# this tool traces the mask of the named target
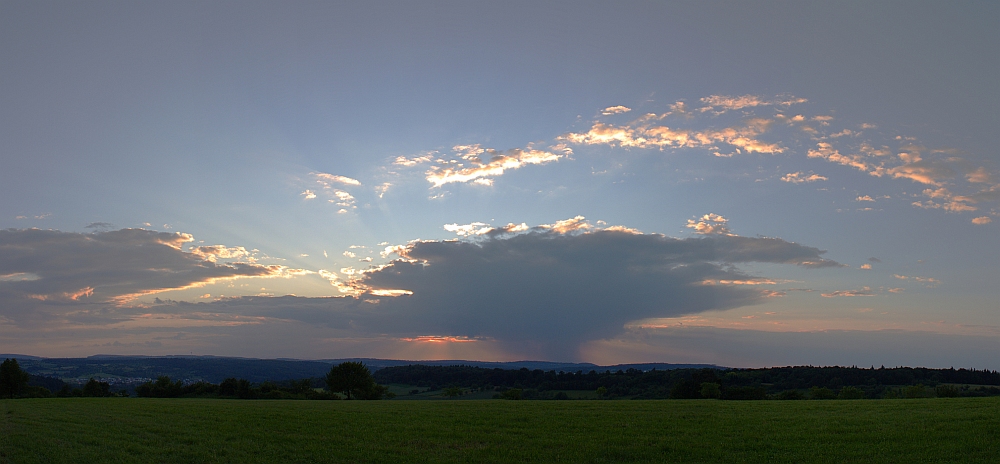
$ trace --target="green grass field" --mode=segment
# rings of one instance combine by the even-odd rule
[[[0,463],[115,462],[158,463],[193,462],[769,462],[996,462],[1000,457],[1000,402],[999,398],[829,401],[500,401],[278,401],[98,398],[0,400]]]

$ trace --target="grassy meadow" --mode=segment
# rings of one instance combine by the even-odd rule
[[[723,462],[996,462],[1000,453],[1000,398],[947,398],[904,400],[782,401],[658,400],[648,401],[282,401],[97,398],[0,400],[0,463],[119,462],[153,463],[202,462]]]

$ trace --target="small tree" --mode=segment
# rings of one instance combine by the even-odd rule
[[[852,386],[847,386],[842,388],[841,388],[838,394],[838,399],[864,399],[865,395],[864,391],[856,387]]]
[[[328,388],[331,392],[343,392],[349,400],[354,396],[360,399],[379,399],[386,389],[380,388],[375,382],[368,368],[362,362],[350,362],[348,361],[332,367],[326,377],[326,381]]]
[[[84,386],[82,390],[84,397],[108,397],[112,396],[109,383],[98,381],[91,377],[88,382]]]
[[[29,374],[21,369],[16,359],[7,358],[0,366],[0,397],[4,397],[13,398],[21,393],[26,389],[29,378]]]
[[[956,386],[952,385],[942,385],[935,386],[935,392],[936,396],[941,397],[959,397],[959,390]]]
[[[701,383],[701,388],[700,392],[702,397],[705,398],[717,399],[721,397],[721,391],[719,383],[705,382]]]
[[[501,393],[500,396],[502,399],[513,400],[521,400],[522,396],[523,390],[519,389],[508,389]]]
[[[834,399],[837,397],[829,388],[823,387],[814,386],[810,388],[809,395],[810,399],[817,400],[823,400]]]

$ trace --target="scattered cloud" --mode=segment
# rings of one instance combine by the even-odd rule
[[[705,106],[698,110],[704,112],[710,111],[720,113],[727,111],[731,111],[760,106],[777,106],[786,107],[807,102],[805,98],[798,98],[791,96],[781,96],[769,99],[764,97],[752,95],[747,95],[735,97],[731,96],[714,95],[699,99]]]
[[[445,230],[455,233],[459,236],[482,235],[494,230],[487,223],[478,222],[469,224],[464,225],[452,224],[447,224],[443,226]]]
[[[976,183],[992,183],[994,178],[995,178],[994,174],[988,171],[984,167],[980,167],[966,174],[966,178],[969,182]]]
[[[974,224],[979,225],[983,225],[988,224],[992,222],[992,218],[991,218],[987,216],[981,216],[979,217],[974,218],[970,221]]]
[[[348,192],[342,190],[334,189],[333,194],[334,198],[327,201],[343,208],[348,208],[355,209],[355,197]],[[347,210],[342,210],[345,212]]]
[[[614,106],[606,108],[600,112],[601,114],[606,116],[625,113],[631,111],[631,109],[627,107],[619,105],[620,106]]]
[[[212,245],[210,246],[203,246],[191,247],[189,250],[191,254],[209,262],[215,262],[219,259],[233,259],[251,262],[255,261],[250,252],[243,247],[228,247],[224,245]]]
[[[864,196],[860,196],[856,197],[855,201],[862,202],[862,201],[867,202],[875,202],[875,199],[868,195],[862,195]]]
[[[825,181],[829,178],[816,174],[806,174],[802,172],[795,172],[793,173],[789,173],[782,177],[781,181],[797,184],[803,183],[821,181]]]
[[[869,270],[873,269],[873,266],[869,263],[865,263],[860,266],[860,269],[865,270]]]
[[[379,198],[383,198],[383,197],[388,190],[393,186],[393,184],[389,182],[385,182],[375,187],[375,190],[378,195]]]
[[[569,133],[559,137],[558,140],[579,145],[600,145],[619,146],[625,148],[702,148],[710,150],[720,156],[731,156],[719,154],[717,144],[727,144],[736,154],[747,153],[759,153],[774,154],[784,152],[784,148],[777,144],[764,142],[757,137],[767,131],[771,121],[763,118],[755,118],[745,121],[740,125],[719,129],[693,130],[654,124],[670,114],[648,115],[625,125],[614,125],[596,121],[586,133]]]
[[[733,235],[727,227],[728,220],[722,216],[714,213],[709,213],[696,220],[689,219],[685,227],[693,229],[696,234],[707,235]]]
[[[408,158],[404,156],[399,156],[394,160],[393,164],[401,166],[411,167],[419,164],[431,162],[433,161],[437,152],[425,154],[411,158]]]
[[[315,199],[317,197],[315,193],[311,190],[307,189],[300,194],[301,195],[307,200],[311,199]]]
[[[902,280],[912,280],[924,284],[926,287],[931,288],[937,286],[941,282],[935,278],[915,276],[909,276],[897,274],[893,274],[894,278]]]
[[[836,291],[828,293],[821,293],[822,297],[830,298],[837,297],[848,297],[871,296],[875,296],[875,294],[870,287],[865,286],[858,290],[844,290]]]
[[[864,172],[868,172],[872,169],[867,162],[866,163],[861,155],[843,155],[829,143],[825,142],[819,142],[816,149],[810,149],[807,153],[807,157],[824,159],[830,162],[847,166],[852,167]]]
[[[312,175],[318,180],[324,182],[329,182],[352,186],[360,186],[361,182],[355,179],[343,176],[319,172],[313,172]]]
[[[477,145],[453,147],[453,152],[459,156],[455,163],[443,162],[427,171],[426,178],[434,187],[440,187],[449,183],[461,183],[474,182],[483,185],[492,185],[493,181],[490,177],[499,177],[509,170],[515,170],[527,165],[540,165],[555,162],[573,152],[567,147],[558,147],[552,151],[533,149],[515,149],[505,152],[501,152],[491,149],[484,149]],[[490,155],[487,161],[482,160],[483,155]]]

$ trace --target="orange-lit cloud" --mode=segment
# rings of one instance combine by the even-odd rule
[[[871,296],[875,296],[875,294],[870,287],[866,286],[858,290],[843,290],[826,293],[821,293],[822,297],[830,298],[837,297],[848,297]]]
[[[769,99],[759,96],[752,95],[736,96],[713,95],[699,99],[705,106],[698,110],[702,112],[711,111],[720,113],[727,111],[731,111],[760,106],[780,106],[787,107],[792,105],[808,102],[803,98],[798,98],[791,96],[780,96],[773,99]]]
[[[472,149],[464,147],[456,147],[456,151],[463,151],[460,158],[472,166],[464,167],[465,163],[460,163],[453,167],[433,166],[426,174],[426,179],[437,188],[449,183],[462,183],[480,181],[479,184],[492,185],[492,181],[484,178],[502,176],[507,170],[515,170],[527,165],[536,165],[545,164],[557,161],[566,155],[549,151],[533,149],[516,149],[503,153],[491,150]],[[479,157],[484,153],[491,154],[490,160],[483,162]]]
[[[729,229],[727,225],[728,221],[725,217],[714,213],[709,213],[696,220],[689,219],[685,227],[693,229],[695,233],[703,235],[734,235]]]
[[[629,108],[624,106],[618,105],[619,106],[614,106],[606,108],[600,112],[604,116],[626,113],[632,110]]]
[[[824,159],[830,162],[856,168],[857,169],[864,172],[869,172],[871,168],[868,163],[864,161],[860,155],[843,155],[829,143],[823,142],[819,142],[816,149],[810,149],[807,153],[807,157]]]
[[[747,121],[742,125],[716,130],[709,129],[699,131],[652,124],[657,118],[642,118],[622,127],[596,121],[586,133],[571,133],[560,136],[558,140],[580,145],[608,145],[629,148],[703,148],[717,150],[716,144],[723,143],[728,145],[738,153],[761,153],[774,154],[783,152],[784,148],[775,143],[762,142],[757,137],[767,131],[771,121],[761,118],[755,118]]]
[[[408,342],[429,343],[472,343],[481,341],[480,339],[461,336],[444,336],[424,335],[426,336],[421,336],[409,338],[400,338],[400,340]]]

